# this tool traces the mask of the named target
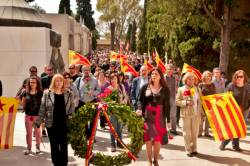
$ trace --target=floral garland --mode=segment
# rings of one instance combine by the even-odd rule
[[[137,155],[141,149],[144,143],[143,138],[144,131],[143,130],[143,120],[134,113],[129,106],[120,104],[115,102],[118,96],[118,93],[113,91],[114,92],[105,92],[107,96],[103,95],[108,106],[107,113],[115,115],[118,119],[123,124],[127,126],[128,130],[131,134],[130,139],[131,137],[131,143],[127,145],[130,151],[135,155]],[[85,135],[85,127],[87,124],[89,119],[93,119],[96,109],[96,104],[92,103],[89,103],[84,106],[78,109],[76,113],[69,124],[69,132],[68,137],[71,144],[72,148],[77,156],[84,158],[87,150],[87,141]],[[112,156],[104,155],[100,153],[95,154],[91,162],[95,165],[117,165],[117,166],[129,164],[131,160],[126,152],[122,152],[122,153],[116,156]],[[111,100],[108,102],[106,101]]]

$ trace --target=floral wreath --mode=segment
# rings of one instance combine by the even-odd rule
[[[106,112],[109,116],[111,114],[117,117],[119,121],[123,124],[127,126],[128,130],[131,134],[130,136],[131,140],[131,143],[126,145],[129,151],[123,152],[118,155],[114,156],[105,155],[101,153],[97,153],[92,156],[90,162],[95,165],[126,165],[130,163],[133,158],[133,160],[137,159],[132,155],[137,155],[141,149],[144,143],[143,138],[144,133],[143,126],[143,122],[142,118],[137,116],[131,109],[129,106],[117,103],[116,101],[119,93],[113,91],[112,93],[108,92],[100,95],[105,98]],[[88,123],[89,119],[93,119],[96,111],[98,111],[97,105],[100,105],[100,103],[88,103],[77,110],[76,114],[72,118],[69,123],[69,131],[68,138],[73,150],[76,155],[82,158],[85,158],[88,151],[88,146],[85,134],[85,127]]]

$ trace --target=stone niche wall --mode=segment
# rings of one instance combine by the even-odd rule
[[[0,78],[2,82],[3,88],[3,96],[11,97],[15,96],[24,79],[29,77],[29,68],[33,65],[37,66],[38,70],[38,76],[43,72],[44,65],[49,63],[51,51],[50,40],[50,29],[46,28],[34,27],[0,27]]]

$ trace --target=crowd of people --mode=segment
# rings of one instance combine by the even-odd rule
[[[25,114],[25,119],[27,150],[23,153],[27,155],[31,153],[32,141],[32,128],[35,128],[36,146],[36,153],[40,154],[41,131],[41,127],[43,136],[48,135],[50,141],[52,161],[54,165],[67,165],[68,159],[66,122],[74,113],[79,108],[87,103],[92,103],[97,102],[98,95],[107,89],[118,91],[119,97],[118,103],[130,105],[133,111],[139,116],[144,117],[144,138],[149,165],[158,165],[158,158],[160,151],[160,147],[168,142],[168,129],[172,135],[179,135],[177,127],[182,128],[185,148],[187,156],[191,157],[198,154],[197,147],[197,138],[203,136],[203,131],[205,137],[211,137],[209,130],[209,124],[201,104],[201,96],[231,91],[242,111],[246,121],[249,113],[250,88],[247,75],[243,70],[239,70],[234,73],[231,82],[222,76],[220,68],[214,68],[213,71],[204,71],[200,80],[192,73],[187,73],[181,78],[180,68],[176,67],[171,60],[166,66],[166,73],[164,73],[158,68],[153,68],[150,72],[144,64],[144,58],[133,53],[128,55],[128,61],[141,75],[135,78],[129,73],[122,73],[118,61],[110,61],[109,56],[109,51],[99,51],[94,54],[89,56],[92,66],[86,66],[71,64],[65,72],[61,74],[53,73],[53,66],[45,66],[43,73],[39,77],[36,65],[29,68],[30,76],[24,80],[23,84],[17,94],[22,103]],[[123,126],[114,115],[110,115],[111,122],[122,141]],[[121,147],[111,133],[110,141],[111,147],[111,151],[115,152],[117,147]],[[89,139],[93,125],[93,120],[89,120],[91,121],[86,128],[86,138]],[[232,143],[235,150],[240,152],[239,138],[235,138]],[[103,130],[107,130],[105,119],[102,115],[100,118],[100,126]],[[220,149],[225,151],[225,146],[231,141],[229,140],[221,141]],[[187,91],[192,91],[192,98],[186,95]]]

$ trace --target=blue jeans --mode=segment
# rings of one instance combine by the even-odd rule
[[[113,115],[111,115],[110,118],[111,123],[113,126],[115,130],[118,135],[118,136],[122,142],[122,124],[118,121],[117,117],[116,117]],[[111,138],[111,146],[117,147],[116,146],[116,144],[114,135],[111,133],[110,132]]]

